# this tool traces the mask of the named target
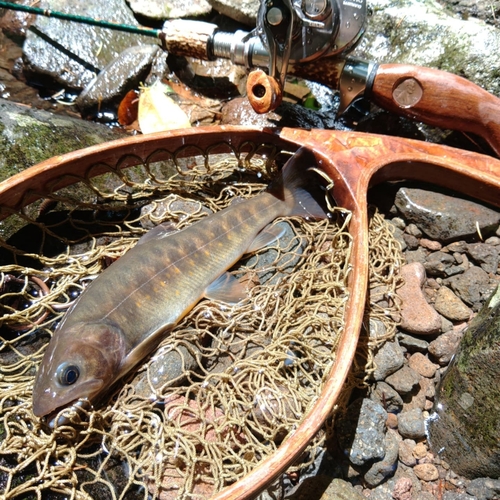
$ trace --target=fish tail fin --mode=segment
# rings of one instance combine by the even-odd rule
[[[301,147],[287,162],[283,168],[279,177],[270,185],[269,190],[273,194],[284,201],[290,209],[288,215],[294,216],[298,216],[306,218],[323,219],[327,217],[325,211],[306,188],[307,186],[314,187],[314,182],[311,178],[310,168],[318,166],[317,161],[313,153],[308,149]]]

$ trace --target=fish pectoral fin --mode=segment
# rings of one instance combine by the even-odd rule
[[[251,243],[245,253],[251,253],[265,247],[278,240],[287,231],[284,227],[277,225],[273,225],[265,228],[259,233]]]
[[[247,290],[245,285],[232,275],[228,273],[224,273],[211,284],[205,291],[205,297],[214,300],[216,300],[230,304],[234,304],[239,302],[247,297]]]
[[[151,229],[147,232],[138,240],[137,245],[145,243],[154,239],[157,239],[165,237],[172,233],[179,231],[174,224],[170,222],[164,222],[159,224]]]

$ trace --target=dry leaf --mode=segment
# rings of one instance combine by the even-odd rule
[[[140,94],[139,101],[138,119],[140,128],[143,134],[175,129],[191,127],[190,120],[181,108],[169,97],[165,93],[165,86],[158,81],[150,87],[143,87]]]

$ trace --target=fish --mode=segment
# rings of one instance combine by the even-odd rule
[[[321,219],[327,216],[325,211],[306,188],[311,181],[309,171],[318,164],[311,150],[301,147],[286,163],[277,177],[265,190],[252,198],[232,203],[227,207],[204,218],[181,230],[174,230],[167,224],[160,224],[146,233],[137,244],[109,266],[86,288],[66,314],[56,329],[47,347],[36,375],[33,390],[32,407],[34,415],[41,418],[51,427],[61,424],[63,417],[55,418],[63,410],[88,406],[92,407],[103,399],[110,388],[155,350],[159,343],[200,300],[207,298],[234,304],[245,298],[247,292],[243,283],[227,272],[242,256],[266,247],[281,236],[281,228],[270,225],[278,217],[300,216],[307,219]]]

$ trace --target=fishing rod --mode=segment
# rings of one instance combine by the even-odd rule
[[[159,38],[161,30],[155,29],[144,28],[136,26],[110,22],[96,19],[89,17],[73,14],[69,14],[58,11],[54,11],[49,9],[45,9],[7,2],[0,1],[0,8],[7,8],[5,9],[20,11],[32,14],[85,24],[125,32]]]

